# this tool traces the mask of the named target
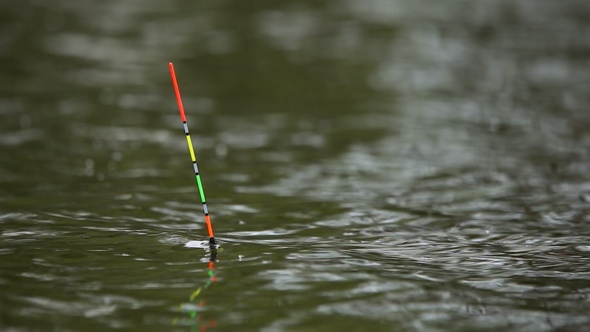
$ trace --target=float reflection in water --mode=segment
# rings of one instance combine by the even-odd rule
[[[187,325],[191,327],[190,331],[197,331],[204,332],[211,328],[215,328],[217,324],[216,320],[212,319],[207,319],[203,317],[206,303],[199,295],[213,283],[217,282],[217,279],[215,271],[215,263],[217,256],[217,250],[211,250],[207,267],[208,280],[191,293],[189,297],[189,301],[180,304],[179,309],[182,312],[186,313],[186,316],[181,318],[175,318],[172,323],[175,325]]]

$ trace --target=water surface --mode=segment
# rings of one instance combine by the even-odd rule
[[[44,2],[1,2],[0,60],[0,329],[10,331],[102,331],[106,330],[197,331],[584,331],[590,323],[590,185],[589,38],[590,6],[584,1],[431,2],[427,5],[388,0],[315,2],[143,1],[141,5],[117,1],[52,1]],[[175,63],[216,235],[223,247],[211,266],[209,252],[197,246],[207,238],[198,196],[167,70],[168,60]]]

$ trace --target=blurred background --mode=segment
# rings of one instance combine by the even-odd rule
[[[197,331],[470,331],[474,330],[583,331],[590,322],[590,110],[590,1],[437,1],[415,2],[387,0],[271,1],[216,1],[156,0],[128,1],[4,0],[0,2],[0,329],[9,331],[150,330]],[[225,250],[216,258],[216,282],[208,283],[207,252],[185,246],[186,242],[206,240],[200,203],[167,68],[168,61],[174,62],[216,235]]]

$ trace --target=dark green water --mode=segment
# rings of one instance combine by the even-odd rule
[[[419,2],[378,0],[362,1],[52,1],[0,1],[0,330],[7,331],[575,331],[590,331],[590,4],[586,1],[471,1]],[[215,283],[208,277],[208,252],[185,243],[206,240],[200,203],[167,69],[168,60],[175,63],[216,235],[224,248],[215,261]]]

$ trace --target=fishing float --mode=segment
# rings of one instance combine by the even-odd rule
[[[196,185],[197,183],[200,199],[202,204],[206,227],[209,235],[209,246],[211,250],[216,250],[217,246],[207,206],[203,187],[192,143],[190,136],[185,113],[177,81],[173,63],[171,61],[168,65],[175,94],[182,123],[184,132],[186,137],[187,144],[194,170]]]

